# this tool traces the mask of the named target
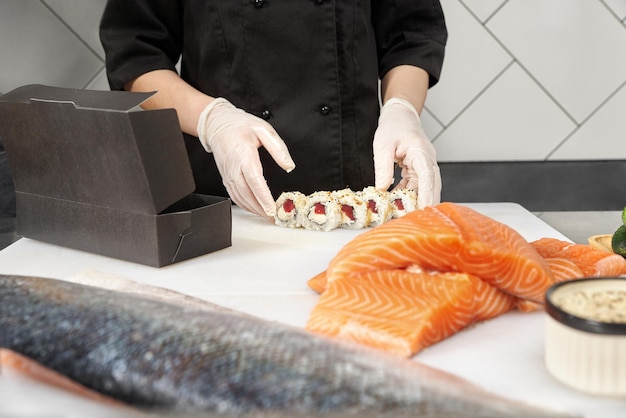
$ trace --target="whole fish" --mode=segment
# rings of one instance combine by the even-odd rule
[[[181,416],[257,416],[329,416],[458,417],[565,417],[570,415],[540,409],[493,395],[457,377],[412,361],[398,358],[361,346],[319,336],[297,328],[227,311],[223,308],[200,308],[52,279],[0,275],[0,346],[17,352],[91,389],[144,410]]]

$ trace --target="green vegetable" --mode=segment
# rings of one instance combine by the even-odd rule
[[[621,255],[626,258],[626,223],[618,227],[618,228],[613,235],[611,242],[612,251],[617,254]]]

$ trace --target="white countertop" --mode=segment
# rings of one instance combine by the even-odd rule
[[[271,320],[303,327],[319,296],[305,285],[308,279],[326,268],[327,264],[342,246],[361,231],[337,230],[325,233],[281,228],[233,207],[233,247],[166,267],[154,268],[82,252],[23,238],[0,252],[0,274],[31,275],[63,279],[86,271],[99,271],[187,293],[221,305]],[[530,313],[510,312],[495,319],[473,326],[415,355],[416,360],[461,376],[499,394],[549,408],[582,414],[587,418],[622,418],[626,409],[626,399],[612,399],[589,396],[570,389],[557,382],[548,374],[543,362],[543,335],[545,312]],[[21,417],[44,413],[66,417],[97,416],[102,407],[6,371],[0,371],[0,416]],[[528,211],[514,203],[467,204],[489,216],[514,228],[530,241],[543,237],[568,238]]]

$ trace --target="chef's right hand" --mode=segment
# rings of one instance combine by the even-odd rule
[[[284,142],[267,122],[236,107],[224,98],[216,98],[201,113],[197,127],[199,139],[207,152],[212,152],[224,184],[231,198],[237,205],[250,212],[271,217],[275,215],[275,202],[264,177],[259,155],[258,148],[263,146],[281,168],[288,172],[294,169],[295,165]]]

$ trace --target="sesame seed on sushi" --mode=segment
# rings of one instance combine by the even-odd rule
[[[300,192],[294,191],[292,192],[283,192],[276,201],[276,207],[275,224],[279,226],[294,228],[299,228],[302,226],[301,219],[303,215],[303,211],[307,201],[307,196]]]
[[[368,216],[367,203],[351,189],[347,188],[342,190],[334,191],[330,194],[337,200],[340,206],[342,218],[340,225],[341,228],[350,229],[361,229],[366,227],[369,222]]]
[[[404,215],[417,209],[417,194],[414,190],[410,189],[397,189],[390,191],[388,197],[390,202],[392,206],[392,214],[393,218],[398,218]]]
[[[367,204],[367,208],[369,221],[368,226],[372,227],[380,225],[391,219],[393,214],[393,209],[391,204],[388,199],[388,192],[380,191],[372,186],[370,186],[357,193]]]
[[[308,196],[303,211],[303,215],[301,219],[302,226],[307,230],[322,231],[329,231],[337,228],[341,223],[342,218],[340,205],[330,192],[326,191],[318,191]]]

